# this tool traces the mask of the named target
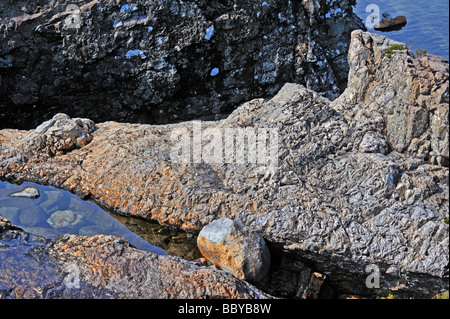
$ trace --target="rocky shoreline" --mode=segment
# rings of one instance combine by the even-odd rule
[[[137,250],[121,238],[109,235],[82,236],[66,234],[51,240],[31,235],[0,216],[0,298],[342,298],[349,296],[374,299],[391,295],[397,298],[432,298],[449,286],[449,63],[444,58],[426,53],[416,57],[404,44],[364,31],[347,0],[286,2],[274,1],[202,1],[91,1],[45,0],[34,3],[20,0],[11,5],[0,2],[0,180],[18,184],[26,181],[67,190],[124,216],[132,216],[196,234],[209,234],[199,238],[199,245],[219,269],[194,261]],[[224,232],[231,224],[237,229]],[[249,264],[246,257],[258,258]]]
[[[448,166],[449,160],[448,131],[448,61],[428,54],[416,59],[407,49],[388,55],[383,53],[396,41],[361,31],[353,31],[348,55],[350,68],[347,90],[333,102],[298,84],[286,84],[271,100],[257,99],[243,104],[224,120],[204,122],[196,121],[165,125],[130,124],[114,122],[96,123],[91,142],[55,154],[49,151],[58,138],[46,138],[44,143],[36,143],[36,131],[1,129],[0,178],[17,183],[25,181],[52,185],[91,199],[124,215],[137,216],[197,233],[206,225],[221,217],[234,219],[255,230],[267,241],[273,253],[288,256],[277,265],[286,263],[274,273],[281,278],[290,274],[286,284],[300,285],[304,269],[308,274],[317,273],[335,293],[374,297],[392,294],[398,297],[431,298],[448,286],[448,225],[443,221],[448,218],[449,204]],[[266,163],[243,162],[239,164],[223,162],[178,163],[173,161],[173,149],[178,145],[195,147],[195,141],[174,139],[174,132],[188,132],[190,136],[199,124],[204,138],[197,142],[207,148],[215,132],[227,129],[252,128],[275,129],[278,135],[277,165],[275,170],[268,169]],[[78,248],[78,241],[92,243],[93,239],[67,237],[51,247],[68,246],[65,257],[71,259],[90,247]],[[379,269],[380,288],[373,289],[366,286],[367,268],[374,265]],[[217,271],[217,288],[221,285],[220,280],[232,280],[223,271]],[[253,297],[266,295],[246,286],[252,291],[238,296]],[[171,263],[194,267],[191,263],[167,257]],[[99,245],[108,245],[117,239],[99,238]],[[170,294],[171,297],[200,297],[204,290],[196,295]],[[233,278],[235,284],[246,285]],[[237,289],[227,297],[235,297]],[[88,282],[95,279],[86,275]]]

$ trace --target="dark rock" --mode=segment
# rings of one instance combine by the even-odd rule
[[[405,54],[397,54],[391,58],[383,53],[394,44],[400,44],[383,36],[355,30],[352,34],[351,47],[349,53],[349,61],[351,68],[347,89],[340,97],[333,102],[333,107],[350,119],[355,120],[360,123],[369,123],[377,128],[377,136],[383,136],[392,150],[425,160],[430,163],[448,166],[449,153],[448,112],[448,102],[444,99],[449,87],[448,69],[448,61],[440,57],[432,55],[425,55],[419,59],[412,58],[413,54],[405,49]],[[428,91],[423,91],[422,87],[429,87]],[[373,144],[369,138],[367,145]],[[364,140],[370,136],[365,135]]]
[[[384,31],[388,32],[389,31],[394,31],[402,29],[407,23],[406,17],[404,16],[398,16],[394,18],[386,18],[381,20],[374,25],[374,30]]]
[[[267,293],[284,298],[294,299],[292,298],[305,299],[318,299],[324,281],[327,275],[325,275],[314,272],[300,261],[291,258],[287,255],[280,257],[282,258],[280,264],[270,271],[270,279],[266,289]]]
[[[273,96],[285,82],[298,82],[332,97],[337,97],[345,87],[348,68],[346,58],[350,32],[362,24],[352,12],[351,2],[344,0],[333,0],[324,5],[311,0],[295,1],[234,1],[230,0],[158,1],[137,0],[119,3],[115,0],[95,1],[85,0],[79,1],[63,0],[34,2],[19,0],[0,3],[0,128],[33,128],[58,112],[66,113],[73,117],[85,117],[97,122],[108,120],[127,122],[164,123],[202,117],[224,116],[241,103],[256,97]],[[64,12],[71,5],[79,9],[72,15],[74,22]],[[122,10],[126,4],[134,10]],[[212,75],[212,70],[219,70],[218,74]]]
[[[38,206],[34,206],[29,208],[23,209],[21,211],[19,219],[20,225],[22,225],[25,227],[29,227],[36,226],[45,221],[46,220],[42,217],[46,214],[42,211],[44,210]]]

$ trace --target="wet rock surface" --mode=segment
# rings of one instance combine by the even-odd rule
[[[0,176],[11,181],[25,180],[54,185],[91,198],[122,213],[197,232],[214,220],[224,217],[237,219],[263,236],[273,249],[291,255],[294,261],[278,269],[279,278],[286,277],[285,269],[297,269],[296,282],[303,287],[322,282],[340,293],[370,296],[394,294],[401,297],[432,297],[448,285],[448,225],[444,221],[448,216],[448,92],[448,61],[428,54],[417,60],[406,50],[390,57],[382,53],[394,42],[387,38],[357,31],[352,34],[349,56],[350,73],[348,87],[341,97],[333,102],[298,84],[287,84],[270,100],[256,99],[243,104],[224,120],[213,122],[191,122],[156,126],[110,122],[98,123],[90,144],[61,156],[47,157],[34,153],[27,145],[28,131],[1,130]],[[199,158],[195,150],[217,146],[211,137],[230,128],[238,137],[253,128],[277,130],[276,170],[265,162],[243,160],[239,150],[246,152],[253,146],[224,144],[224,149],[233,150],[235,157],[230,160],[216,162],[206,155]],[[367,267],[375,264],[379,269],[381,288],[373,289],[366,287]],[[303,296],[306,290],[297,287],[283,294]],[[190,158],[173,159],[184,148],[190,149]],[[192,138],[200,129],[202,138]],[[273,292],[281,290],[272,285]]]
[[[33,187],[27,187],[22,190],[17,192],[14,192],[8,195],[8,197],[14,197],[33,198],[37,198],[41,195],[40,194],[39,190]]]
[[[0,298],[85,298],[108,299],[113,298],[130,299],[143,298],[268,298],[269,296],[245,282],[239,280],[225,272],[202,267],[177,257],[163,256],[134,249],[124,240],[114,236],[98,235],[91,237],[85,237],[73,235],[65,235],[55,240],[48,240],[28,234],[1,217],[0,219]]]
[[[47,221],[52,227],[57,228],[71,227],[76,225],[82,221],[82,216],[81,216],[74,212],[70,210],[65,210],[63,211],[57,211],[53,213]]]
[[[387,18],[381,20],[374,25],[374,30],[385,31],[385,32],[390,31],[399,30],[407,24],[407,20],[405,16],[398,16],[394,18],[386,17]]]
[[[38,151],[43,152],[43,151],[52,156],[62,155],[63,153],[75,148],[80,148],[88,144],[92,139],[91,133],[95,130],[95,126],[94,122],[88,119],[75,118],[73,119],[63,113],[57,113],[52,119],[41,124],[33,131],[31,133],[29,140],[30,147],[34,148]]]
[[[330,97],[337,97],[345,87],[348,69],[346,58],[350,31],[363,26],[352,12],[351,1],[337,0],[322,2],[310,0],[296,1],[206,1],[202,0],[184,1],[132,1],[44,0],[36,2],[22,1],[2,1],[0,7],[0,128],[34,128],[60,111],[72,117],[89,118],[97,123],[107,120],[147,123],[165,123],[202,117],[214,117],[229,113],[240,104],[255,97],[273,96],[285,82],[299,82]]]

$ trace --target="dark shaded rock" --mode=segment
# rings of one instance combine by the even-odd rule
[[[388,32],[389,31],[394,31],[402,29],[407,23],[407,20],[405,16],[398,16],[394,18],[386,18],[381,20],[374,25],[374,29],[376,30]]]
[[[264,289],[270,294],[284,298],[294,299],[318,299],[326,275],[315,272],[299,261],[289,257],[287,254],[281,257],[281,263],[273,268],[270,273],[270,279],[266,288]]]
[[[362,25],[352,12],[351,1],[335,0],[322,3],[310,0],[294,1],[258,0],[230,1],[207,1],[203,0],[183,1],[155,1],[137,0],[133,1],[45,0],[34,2],[20,0],[0,2],[0,128],[33,128],[58,112],[66,113],[73,117],[85,117],[97,122],[112,120],[127,122],[161,123],[228,114],[241,103],[260,96],[273,96],[285,82],[298,82],[332,97],[337,97],[345,87],[348,68],[346,58],[350,32]],[[70,5],[77,10],[69,12]]]
[[[260,282],[266,277],[270,264],[270,253],[263,238],[257,233],[240,222],[226,218],[220,218],[207,225],[201,230],[197,239],[198,247],[203,256],[212,263],[220,268],[229,272],[238,278],[251,282]]]

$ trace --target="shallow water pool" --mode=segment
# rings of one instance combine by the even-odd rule
[[[15,225],[32,234],[50,239],[54,239],[58,234],[75,234],[83,236],[91,236],[100,234],[117,236],[123,238],[138,249],[160,254],[170,254],[193,260],[201,256],[196,247],[196,238],[184,232],[172,230],[157,224],[130,217],[124,217],[108,212],[92,202],[83,200],[71,193],[51,186],[44,186],[28,182],[18,185],[0,181],[0,216],[7,218]],[[36,188],[41,195],[37,198],[11,197],[12,193],[20,192],[27,187]]]

